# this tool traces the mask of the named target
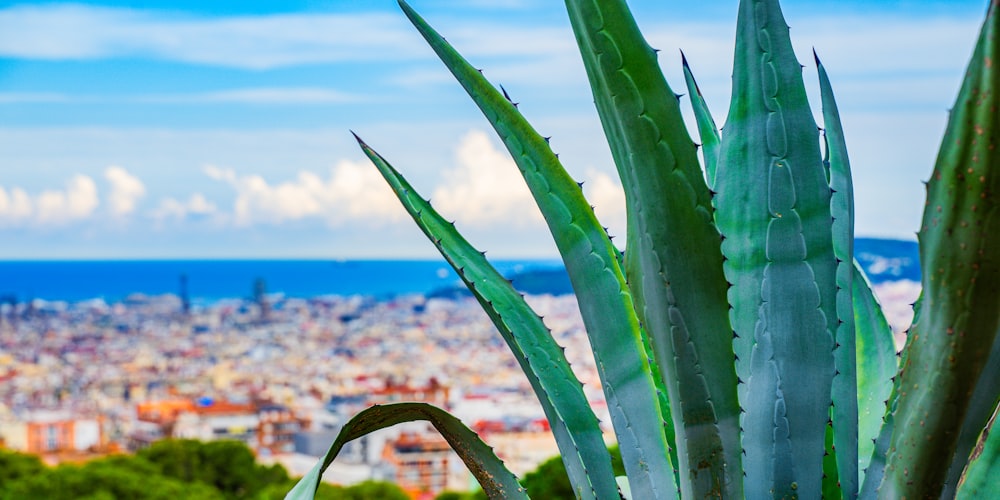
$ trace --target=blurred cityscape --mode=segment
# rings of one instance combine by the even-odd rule
[[[372,404],[400,401],[425,401],[447,409],[483,436],[515,474],[523,474],[558,452],[541,410],[512,355],[476,301],[457,293],[443,298],[412,294],[379,300],[361,296],[302,299],[267,295],[264,282],[257,282],[250,298],[224,300],[192,307],[184,293],[158,296],[133,295],[115,304],[96,299],[77,303],[6,300],[0,308],[0,446],[40,455],[49,463],[81,460],[110,453],[135,451],[163,438],[236,439],[248,444],[263,463],[282,463],[292,475],[304,475],[325,452],[346,420]],[[474,486],[472,477],[434,429],[423,423],[408,423],[350,442],[324,477],[331,483],[351,484],[370,479],[394,481],[416,498],[431,496],[445,489],[468,490]],[[606,408],[574,295],[529,295],[528,300],[550,328],[567,355],[600,419],[607,423]],[[875,285],[896,333],[905,330],[919,284],[903,280]]]

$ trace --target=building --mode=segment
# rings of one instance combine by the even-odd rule
[[[386,441],[382,458],[384,463],[392,472],[392,476],[388,479],[397,484],[413,498],[432,498],[448,487],[449,461],[453,455],[450,446],[445,439],[436,434],[403,432],[397,438]]]
[[[40,410],[25,413],[19,416],[7,415],[0,419],[0,439],[4,442],[5,446],[17,451],[40,455],[71,452],[95,451],[101,449],[107,444],[103,429],[103,418],[99,416],[87,417],[72,414],[68,411],[46,411]]]

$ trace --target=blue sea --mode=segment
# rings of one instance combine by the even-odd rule
[[[182,279],[186,283],[189,296],[193,302],[209,302],[231,298],[248,298],[253,296],[255,283],[262,279],[267,293],[306,298],[329,295],[362,295],[382,297],[414,293],[428,293],[461,285],[459,278],[445,261],[299,260],[121,260],[117,261],[0,261],[0,299],[22,301],[35,299],[75,302],[98,298],[110,302],[119,301],[134,293],[150,295],[172,294],[180,295]],[[560,268],[560,263],[554,260],[493,261],[494,266],[505,275],[531,270]]]
[[[186,280],[189,298],[195,302],[209,302],[231,298],[248,298],[253,296],[255,283],[262,279],[267,293],[306,298],[328,295],[363,295],[383,298],[402,294],[421,293],[425,294],[461,286],[459,278],[444,260],[251,260],[111,260],[105,261],[0,261],[0,300],[21,302],[33,299],[74,302],[98,298],[110,302],[119,301],[134,293],[150,295],[172,294],[180,295],[182,277]],[[866,238],[855,240],[855,255],[873,283],[905,279],[920,281],[917,242]],[[570,290],[560,261],[552,260],[499,260],[491,263],[506,276],[520,275],[523,279],[514,283],[538,285],[539,279],[554,285],[543,284],[543,289],[564,293]],[[525,275],[541,270],[530,281]],[[554,270],[564,277],[555,276]]]

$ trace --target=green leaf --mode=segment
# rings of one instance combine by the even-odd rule
[[[715,185],[716,171],[720,152],[721,140],[718,129],[708,107],[707,103],[698,86],[684,54],[682,52],[682,65],[686,84],[691,101],[701,141],[701,147],[707,184],[710,188]]]
[[[818,130],[806,97],[800,66],[793,53],[787,26],[776,1],[742,0],[739,9],[732,101],[723,133],[715,188],[716,220],[723,238],[726,278],[733,284],[729,291],[738,376],[745,384],[740,387],[740,401],[744,408],[743,433],[745,488],[747,497],[776,496],[820,497],[826,428],[830,417],[831,385],[835,371],[833,350],[837,315],[836,292],[836,260],[833,253],[830,190],[820,152]]]
[[[647,45],[624,1],[568,0],[566,4],[602,122],[625,191],[628,222],[626,272],[642,324],[650,338],[657,365],[662,369],[671,403],[683,497],[742,496],[740,471],[739,414],[731,328],[727,320],[728,306],[719,234],[712,221],[711,197],[697,158],[697,149],[686,130],[678,100],[659,69],[654,50]]]
[[[375,431],[401,423],[420,420],[428,421],[439,431],[462,460],[491,499],[528,498],[517,479],[476,434],[457,419],[439,408],[423,403],[397,403],[385,405],[377,405],[360,412],[346,423],[323,459],[295,485],[285,498],[296,500],[312,500],[323,474],[346,443]]]
[[[834,357],[836,372],[832,384],[833,407],[832,411],[833,445],[837,452],[837,476],[844,498],[856,498],[859,487],[859,464],[856,458],[859,454],[858,424],[859,420],[855,317],[853,301],[854,261],[854,210],[853,185],[842,123],[826,70],[814,52],[814,56],[818,69],[827,148],[831,194],[831,208],[834,255],[837,261],[836,278],[836,306],[838,322],[835,333]]]
[[[544,217],[562,256],[575,291],[594,355],[618,441],[626,465],[632,491],[637,498],[670,498],[676,494],[661,412],[651,377],[632,298],[618,262],[618,250],[613,246],[583,195],[579,186],[565,171],[543,137],[538,134],[508,100],[404,2],[399,1],[405,13],[486,116],[510,152]]]
[[[610,461],[597,420],[590,408],[581,387],[558,346],[541,320],[524,301],[522,296],[457,232],[453,226],[438,215],[387,162],[362,143],[362,147],[386,178],[417,223],[456,270],[496,325],[518,360],[533,386],[551,423],[573,483],[587,486],[587,491],[577,492],[586,497],[615,495],[614,476],[610,468]]]
[[[878,494],[890,498],[940,496],[960,435],[960,429],[966,417],[974,391],[1000,327],[1000,287],[996,287],[1000,269],[1000,197],[1000,150],[996,149],[1000,125],[996,111],[1000,105],[1000,72],[997,68],[1000,45],[998,3],[992,2],[943,138],[934,171],[928,183],[928,196],[919,237],[923,298],[906,348],[908,352],[895,383],[899,399],[886,474]]]
[[[857,457],[859,468],[865,475],[875,449],[875,445],[887,411],[887,403],[892,392],[892,378],[897,372],[897,359],[895,345],[892,331],[873,292],[865,274],[858,262],[854,261],[855,274],[852,282],[855,323],[857,331],[856,344],[857,366],[857,401],[859,412]]]
[[[995,410],[992,417],[983,431],[970,459],[969,464],[963,475],[956,498],[960,500],[975,500],[987,498],[997,498],[1000,494],[1000,440],[1000,429],[995,425],[1000,411],[1000,405]]]
[[[947,476],[942,498],[950,498],[955,496],[956,489],[961,475],[968,465],[970,455],[979,441],[980,436],[1000,403],[1000,333],[995,340],[986,365],[980,376],[971,400],[969,409],[964,420],[959,436],[956,452]]]
[[[844,496],[839,484],[838,477],[838,451],[834,447],[834,432],[832,422],[827,426],[825,442],[826,454],[823,459],[823,468],[824,474],[822,486],[822,498],[826,500],[831,500],[843,498]]]
[[[654,384],[661,413],[664,419],[664,433],[669,447],[670,459],[673,470],[675,484],[680,484],[681,480],[678,467],[679,462],[678,451],[676,445],[676,436],[668,392],[663,374],[656,361],[651,342],[646,330],[642,327],[640,330],[646,355],[649,362],[650,374]]]
[[[417,224],[456,271],[496,326],[530,382],[550,423],[571,481],[580,498],[610,498],[618,494],[611,462],[598,421],[592,410],[579,382],[559,346],[542,320],[528,305],[522,296],[454,227],[434,210],[393,167],[359,138],[358,143],[378,169]]]

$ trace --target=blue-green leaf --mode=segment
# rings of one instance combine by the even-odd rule
[[[997,145],[1000,128],[997,111],[1000,106],[1000,4],[992,1],[962,86],[951,113],[932,176],[927,185],[928,193],[919,237],[922,274],[921,310],[909,336],[904,360],[896,379],[897,409],[885,477],[878,494],[890,498],[938,496],[942,491],[978,381],[1000,328],[1000,257],[1000,149]]]
[[[860,264],[854,261],[853,304],[857,334],[856,341],[857,369],[858,438],[857,454],[859,470],[865,475],[875,450],[875,445],[887,411],[887,404],[892,391],[892,378],[897,372],[897,358],[893,334]]]
[[[626,273],[643,327],[649,334],[657,364],[663,372],[670,397],[678,455],[682,497],[741,496],[739,414],[731,328],[727,320],[728,307],[719,233],[712,223],[710,194],[697,158],[697,150],[685,128],[679,102],[657,66],[655,51],[647,45],[624,1],[567,0],[566,5],[608,141],[625,191],[628,226],[626,260]]]
[[[358,139],[363,150],[373,162],[417,224],[456,271],[496,326],[530,382],[551,426],[569,476],[579,498],[614,498],[618,493],[610,458],[599,424],[577,379],[563,353],[540,318],[506,279],[490,265],[484,255],[473,247],[452,224],[439,215],[387,161]]]
[[[994,411],[971,455],[968,466],[963,474],[958,490],[956,498],[960,500],[969,500],[990,499],[1000,497],[1000,428],[996,424],[1000,410],[1000,405]]]
[[[744,408],[743,433],[745,488],[747,497],[774,496],[818,497],[821,493],[826,430],[830,417],[831,387],[835,371],[833,352],[837,313],[836,298],[836,260],[833,253],[830,190],[820,152],[818,129],[807,100],[799,62],[795,57],[778,1],[742,0],[739,9],[732,101],[723,134],[715,188],[716,222],[724,238],[725,274],[732,286],[729,291],[738,376],[747,384],[740,387],[740,401]]]
[[[638,498],[672,498],[676,492],[660,408],[651,376],[632,299],[618,261],[618,250],[613,246],[583,195],[579,186],[564,170],[545,139],[533,129],[513,105],[404,2],[400,1],[401,6],[408,17],[486,116],[511,154],[542,213],[563,259],[575,291],[590,342],[633,494]]]
[[[701,147],[707,184],[711,189],[715,184],[717,165],[720,152],[721,140],[720,134],[708,107],[707,103],[698,86],[686,58],[682,52],[682,65],[689,96],[691,101],[701,141]]]
[[[831,208],[834,255],[837,261],[836,278],[836,308],[838,321],[836,326],[834,356],[836,372],[832,384],[833,407],[832,411],[833,447],[836,451],[837,477],[844,498],[856,498],[859,487],[859,466],[857,458],[859,449],[858,424],[858,387],[856,363],[856,341],[855,318],[853,300],[854,260],[853,251],[854,233],[854,211],[853,186],[844,133],[837,107],[826,70],[814,52],[819,75],[828,159],[831,194]]]
[[[350,419],[343,427],[324,458],[289,491],[285,498],[295,500],[312,500],[323,474],[346,443],[375,431],[401,423],[419,420],[424,420],[432,424],[442,435],[466,465],[491,499],[528,499],[527,495],[515,476],[510,472],[488,446],[471,430],[454,417],[439,408],[423,403],[397,403],[370,407]]]

